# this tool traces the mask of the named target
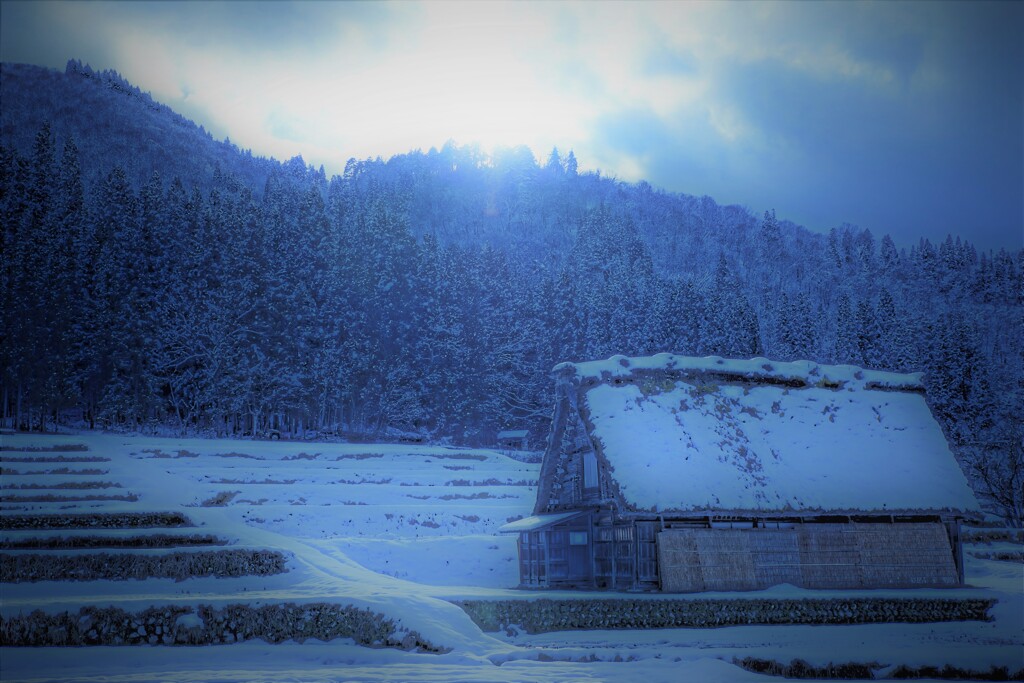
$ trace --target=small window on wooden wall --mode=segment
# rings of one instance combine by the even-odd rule
[[[588,535],[586,531],[571,531],[569,535],[569,541],[570,545],[575,546],[587,545],[588,539]]]

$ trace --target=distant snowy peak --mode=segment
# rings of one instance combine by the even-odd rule
[[[725,359],[717,356],[693,357],[662,353],[646,357],[629,357],[617,355],[606,360],[575,363],[567,362],[556,365],[552,371],[555,375],[578,380],[615,381],[652,372],[672,372],[684,375],[710,374],[735,378],[735,380],[757,383],[783,384],[795,387],[813,386],[832,389],[902,391],[919,393],[925,391],[921,373],[895,373],[866,369],[851,365],[824,365],[809,361],[774,361],[761,357],[750,359]]]

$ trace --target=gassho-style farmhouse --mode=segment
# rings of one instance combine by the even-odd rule
[[[543,459],[534,515],[505,525],[502,532],[518,534],[520,587],[684,592],[754,590],[785,583],[808,588],[852,588],[962,585],[963,569],[959,531],[961,520],[980,517],[980,508],[925,399],[921,376],[811,363],[688,357],[663,354],[640,358],[614,357],[605,361],[560,364],[554,368],[556,395],[551,436]]]

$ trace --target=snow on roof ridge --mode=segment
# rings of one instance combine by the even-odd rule
[[[602,361],[564,362],[553,367],[553,374],[569,374],[578,379],[590,379],[605,380],[630,376],[636,371],[659,371],[674,370],[731,374],[752,380],[800,381],[807,385],[837,385],[845,388],[878,389],[901,391],[920,391],[924,389],[923,373],[899,373],[867,369],[852,365],[827,365],[805,360],[789,361],[773,361],[763,357],[748,359],[726,359],[719,356],[693,357],[660,352],[654,356],[630,357],[615,355]]]

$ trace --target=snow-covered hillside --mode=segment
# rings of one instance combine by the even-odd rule
[[[569,681],[573,680],[712,681],[769,680],[732,663],[747,657],[783,662],[801,658],[815,666],[845,662],[877,662],[890,674],[897,666],[951,665],[981,671],[997,665],[1016,672],[1024,666],[1024,575],[1022,564],[979,558],[992,548],[967,546],[968,588],[947,590],[845,592],[805,591],[783,586],[741,597],[865,596],[978,597],[997,600],[990,622],[829,626],[743,626],[726,628],[556,632],[529,636],[514,628],[500,633],[482,633],[453,599],[554,597],[513,590],[518,580],[515,537],[496,534],[497,527],[532,511],[538,467],[493,451],[430,446],[162,439],[111,435],[74,434],[61,436],[7,435],[0,437],[2,555],[40,557],[44,563],[102,553],[145,557],[260,550],[283,555],[286,572],[226,577],[157,578],[19,582],[0,583],[0,612],[6,620],[38,610],[77,613],[81,607],[116,607],[135,613],[153,606],[178,607],[328,603],[368,610],[395,622],[400,633],[413,633],[434,648],[366,647],[348,638],[271,643],[255,639],[229,645],[45,648],[4,647],[0,653],[0,680],[357,681]],[[112,513],[122,515],[113,527],[49,528],[38,520],[49,514],[75,521]],[[173,513],[187,517],[192,526],[157,526],[141,513]]]

